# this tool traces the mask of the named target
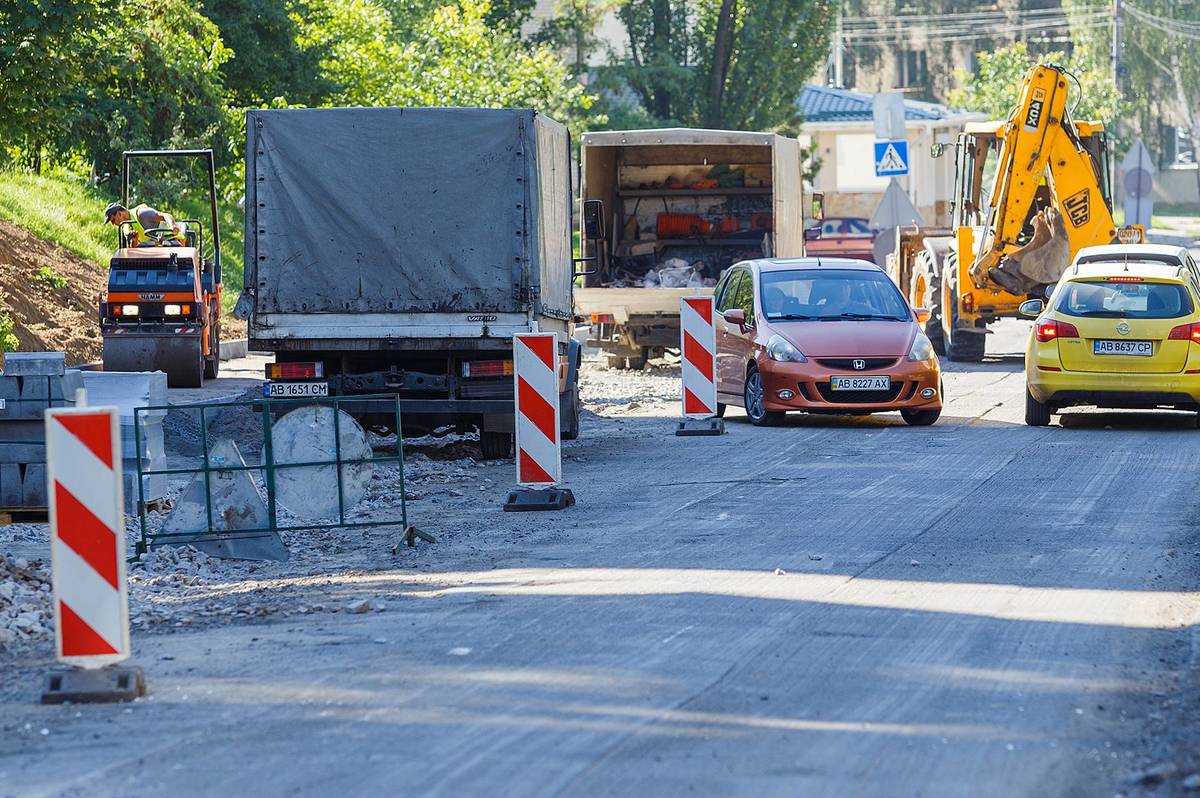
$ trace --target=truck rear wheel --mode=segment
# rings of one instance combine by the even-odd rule
[[[514,436],[512,432],[480,431],[480,447],[483,460],[505,459],[511,456]]]

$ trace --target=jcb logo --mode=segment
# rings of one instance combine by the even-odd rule
[[[1025,129],[1031,132],[1036,132],[1042,119],[1044,105],[1046,94],[1044,90],[1040,89],[1035,89],[1032,93],[1030,104],[1024,122]]]
[[[1068,197],[1064,201],[1063,205],[1072,224],[1076,228],[1081,227],[1090,221],[1090,192],[1086,188]]]

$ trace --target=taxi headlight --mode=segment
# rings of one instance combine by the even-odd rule
[[[793,345],[781,336],[777,334],[769,338],[766,349],[769,358],[777,361],[790,362],[807,362],[807,358]]]
[[[918,332],[907,356],[907,361],[926,361],[934,359],[935,353],[931,342],[927,335],[922,332]]]
[[[126,304],[121,306],[121,314],[124,316],[137,316],[139,313],[139,306],[135,304]]]

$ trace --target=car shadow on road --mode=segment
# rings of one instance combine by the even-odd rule
[[[1143,432],[1148,431],[1172,431],[1194,429],[1198,426],[1197,414],[1189,411],[1126,411],[1122,412],[1108,411],[1081,411],[1063,413],[1059,418],[1059,425],[1064,429],[1092,430],[1099,429],[1126,430]]]

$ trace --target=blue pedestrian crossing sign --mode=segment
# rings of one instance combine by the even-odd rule
[[[896,140],[892,141],[878,141],[874,143],[874,153],[875,173],[877,177],[901,176],[909,173],[908,144],[907,140]]]

